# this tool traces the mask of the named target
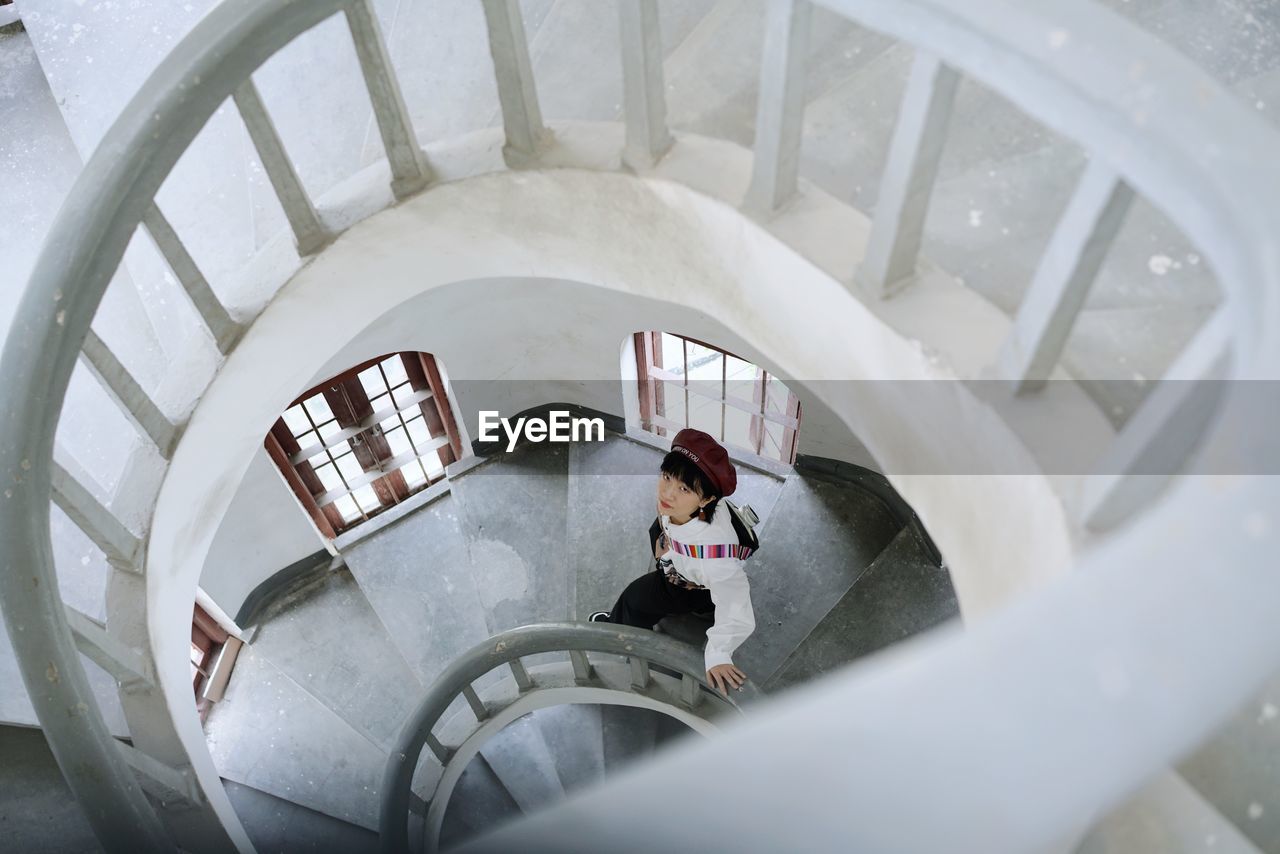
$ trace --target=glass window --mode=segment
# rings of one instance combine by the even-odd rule
[[[315,525],[330,538],[423,488],[460,455],[460,441],[445,397],[409,403],[427,392],[427,377],[436,375],[432,355],[414,352],[384,355],[325,380],[298,397],[302,402],[289,408],[273,426],[265,443]],[[442,425],[447,443],[436,449],[429,422]],[[304,461],[292,462],[294,441],[305,454]],[[323,508],[316,500],[324,494],[339,496]],[[403,479],[387,480],[385,472],[402,471]],[[335,408],[327,404],[326,393],[344,404]],[[378,418],[357,419],[354,413],[374,413]],[[386,441],[367,442],[373,431]],[[281,462],[281,450],[290,462]]]
[[[368,397],[372,398],[386,392],[387,388],[380,371],[377,366],[373,366],[359,373],[358,377],[361,385]]]
[[[408,381],[408,377],[405,370],[402,356],[398,354],[382,361],[381,366],[387,383],[392,387],[397,386]]]
[[[295,405],[287,410],[282,416],[291,435],[296,437],[312,428],[304,411],[300,405]]]
[[[358,505],[366,514],[375,511],[380,508],[380,503],[373,488],[369,485],[365,485],[355,490],[352,495]]]
[[[313,422],[317,425],[334,418],[333,414],[323,394],[318,394],[310,397],[303,403]]]
[[[326,491],[331,491],[343,488],[343,484],[332,464],[326,464],[316,469],[315,471]]]

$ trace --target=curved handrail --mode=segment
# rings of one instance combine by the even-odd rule
[[[813,0],[844,17],[929,52],[1008,99],[1028,115],[1084,147],[1091,157],[1102,159],[1182,229],[1212,265],[1229,294],[1238,378],[1266,378],[1274,369],[1280,336],[1266,330],[1267,321],[1280,317],[1280,233],[1274,199],[1280,198],[1280,170],[1274,157],[1276,130],[1199,67],[1158,39],[1096,3],[1073,0],[1045,0],[1035,3],[999,0]]]
[[[144,211],[176,161],[215,110],[254,69],[299,33],[356,0],[224,0],[159,67],[133,98],[86,165],[54,222],[17,312],[0,361],[0,387],[15,404],[0,412],[0,471],[5,491],[0,506],[0,538],[9,546],[0,560],[0,597],[28,691],[73,792],[94,794],[92,815],[144,823],[145,802],[113,749],[79,663],[57,595],[48,518],[53,436],[73,367],[103,294]],[[1235,333],[1233,370],[1238,378],[1265,378],[1274,370],[1280,338],[1272,330],[1280,300],[1280,247],[1273,200],[1280,197],[1280,170],[1271,156],[1275,132],[1187,60],[1094,4],[1053,0],[1036,4],[942,0],[816,0],[844,16],[928,50],[1007,97],[1036,119],[1081,143],[1161,208],[1197,243],[1229,292]],[[1115,86],[1125,80],[1140,80],[1143,86]]]
[[[14,405],[0,407],[0,465],[6,490],[0,505],[0,603],[32,703],[68,783],[103,844],[147,845],[159,851],[171,845],[104,724],[68,628],[54,570],[49,514],[54,434],[72,373],[99,304],[144,213],[173,166],[212,115],[250,73],[300,33],[359,0],[223,0],[156,68],[107,132],[77,178],[50,229],[18,307],[0,359],[0,388]]]
[[[702,653],[693,645],[649,631],[622,625],[593,623],[545,623],[518,627],[486,639],[455,659],[431,686],[412,715],[407,718],[390,753],[382,781],[379,833],[381,849],[389,853],[408,850],[408,820],[413,776],[429,734],[455,700],[478,679],[489,672],[527,656],[551,652],[592,652],[642,658],[645,662],[678,672],[684,680],[694,680],[700,690],[733,709],[757,701],[761,696],[753,682],[746,683],[740,693],[727,699],[707,684]]]

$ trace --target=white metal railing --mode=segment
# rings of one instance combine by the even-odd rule
[[[304,191],[252,83],[252,72],[294,38],[337,12],[345,14],[388,158],[394,196],[401,200],[427,187],[433,175],[414,136],[369,0],[224,0],[175,49],[135,95],[86,165],[47,237],[4,347],[0,382],[9,404],[0,415],[0,540],[0,598],[28,691],[66,778],[107,847],[161,849],[174,842],[192,851],[250,846],[219,787],[201,783],[171,724],[182,703],[148,680],[153,623],[141,606],[139,625],[100,627],[67,613],[57,594],[47,512],[52,497],[125,572],[142,573],[142,542],[53,461],[53,435],[75,360],[83,358],[147,440],[167,457],[182,435],[91,330],[91,320],[137,226],[148,230],[224,354],[231,352],[244,328],[218,300],[154,202],[156,191],[213,112],[230,97],[240,109],[303,255],[317,251],[335,237]],[[1279,361],[1280,245],[1275,199],[1280,198],[1275,133],[1183,58],[1093,4],[1067,0],[1027,3],[935,0],[821,0],[829,9],[916,46],[917,54],[859,283],[875,296],[886,295],[912,274],[958,76],[969,74],[1089,151],[1093,159],[1019,314],[1002,365],[1010,382],[1030,391],[1052,366],[1095,272],[1099,248],[1115,237],[1129,195],[1142,194],[1194,239],[1227,290],[1228,302],[1176,367],[1193,378],[1228,369],[1235,379],[1269,378]],[[1105,637],[1123,668],[1162,667],[1156,646],[1171,639],[1140,619],[1147,583],[1172,624],[1196,623],[1166,649],[1196,639],[1206,660],[1183,674],[1194,700],[1162,719],[1158,742],[1131,744],[1066,718],[1057,732],[1045,720],[1024,733],[1022,748],[1056,755],[1044,740],[1074,732],[1115,763],[1106,785],[1074,785],[1026,821],[1048,830],[1116,797],[1196,741],[1280,659],[1274,619],[1256,608],[1280,594],[1273,579],[1239,573],[1210,592],[1217,608],[1204,620],[1198,589],[1205,579],[1190,556],[1244,512],[1275,497],[1263,483],[1248,479],[1227,497],[1213,497],[1196,482],[1183,483],[1161,518],[1195,540],[1165,566],[1150,566],[1165,533],[1154,518],[1141,520],[1092,558],[1098,571],[1070,579],[981,633],[936,642],[909,672],[851,679],[807,707],[820,721],[840,696],[857,706],[921,697],[926,678],[942,703],[973,703],[980,685],[991,704],[1050,693],[1071,681],[1053,670],[1026,671],[1023,684],[1001,678],[1084,621],[1105,625],[1064,660],[1076,664]],[[803,189],[797,180],[803,111],[802,59],[809,9],[806,0],[771,5],[772,29],[762,63],[756,158],[746,212],[767,219]],[[1177,387],[1147,403],[1119,438],[1110,464],[1114,477],[1088,504],[1105,525],[1126,518],[1151,495],[1127,474],[1158,449],[1181,461],[1199,444],[1223,443],[1241,394],[1228,387],[1193,430],[1169,426],[1187,401]],[[623,0],[620,32],[626,93],[627,166],[643,171],[668,151],[654,0]],[[513,0],[483,0],[511,166],[533,165],[552,138],[541,119],[519,7]],[[136,746],[123,752],[106,731],[75,652],[85,648],[122,678]],[[1140,683],[1134,712],[1111,721],[1125,735],[1149,728],[1150,704],[1181,698],[1166,685]],[[185,804],[158,822],[131,770]],[[759,724],[760,749],[791,752],[794,736],[782,719]],[[1266,559],[1239,540],[1230,544],[1241,565]],[[833,823],[854,818],[842,802],[826,801]],[[740,777],[726,791],[746,796],[756,783]],[[872,830],[889,815],[862,814]],[[715,831],[750,833],[751,821]]]
[[[389,854],[408,850],[421,831],[427,851],[438,849],[440,831],[452,792],[467,765],[487,740],[519,716],[535,709],[570,702],[618,702],[615,694],[679,716],[706,733],[719,727],[717,722],[761,698],[752,682],[727,699],[707,684],[702,651],[682,641],[627,626],[607,624],[548,623],[518,627],[487,639],[456,658],[428,690],[403,726],[388,759],[381,790],[380,847]],[[510,679],[486,689],[483,699],[474,684],[494,671],[510,669]],[[568,661],[527,669],[523,659],[548,653],[563,654]],[[468,708],[446,722],[444,716],[459,697],[465,697]],[[424,748],[430,750],[425,767],[422,755]]]

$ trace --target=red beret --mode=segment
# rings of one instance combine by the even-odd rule
[[[711,435],[689,427],[678,432],[673,441],[672,450],[681,453],[692,461],[708,478],[716,487],[723,498],[732,495],[736,488],[736,471],[726,450]]]

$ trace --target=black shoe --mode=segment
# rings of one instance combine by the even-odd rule
[[[591,614],[588,619],[591,622],[610,622],[610,612],[606,611],[598,611]]]

